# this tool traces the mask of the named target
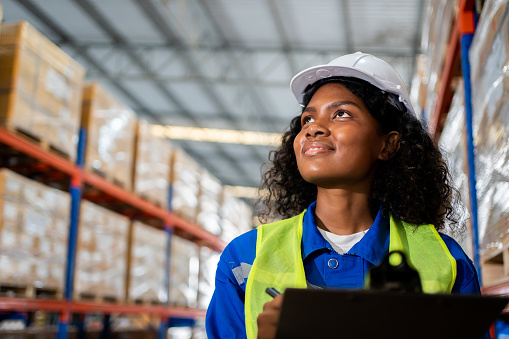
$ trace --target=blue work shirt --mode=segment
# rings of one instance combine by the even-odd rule
[[[383,217],[380,211],[371,227],[364,237],[345,254],[341,255],[334,251],[331,245],[320,233],[316,226],[314,214],[316,202],[312,202],[303,218],[302,256],[308,287],[360,288],[364,287],[364,279],[369,270],[381,262],[389,250],[389,220]],[[215,283],[215,290],[207,311],[206,320],[207,335],[209,339],[246,338],[244,309],[245,291],[248,274],[255,258],[256,248],[257,230],[252,230],[236,238],[224,249],[218,264]],[[480,294],[480,289],[476,272],[472,262],[467,256],[457,242],[447,235],[440,234],[450,252],[457,262],[457,277],[451,293],[472,294]],[[488,332],[484,338],[490,338]]]

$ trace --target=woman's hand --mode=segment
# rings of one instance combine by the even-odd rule
[[[271,301],[264,304],[263,308],[263,312],[259,315],[257,319],[258,328],[258,332],[257,339],[275,339],[283,298],[283,294],[277,296]]]

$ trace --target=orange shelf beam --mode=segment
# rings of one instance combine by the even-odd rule
[[[206,312],[205,310],[197,309],[191,309],[175,307],[157,306],[132,305],[112,304],[100,304],[76,302],[71,302],[71,313],[101,313],[108,314],[117,313],[148,314],[157,315],[165,317],[194,318],[200,318],[205,316]]]
[[[122,188],[113,184],[96,174],[84,171],[83,174],[83,178],[84,182],[117,199],[124,202],[129,205],[137,208],[142,211],[154,216],[162,220],[167,218],[168,211],[165,210],[145,200]]]
[[[204,241],[204,243],[218,251],[222,251],[226,244],[214,235],[182,218],[143,199],[124,189],[109,182],[100,176],[89,172],[83,171],[66,159],[43,149],[40,146],[17,135],[4,128],[0,127],[0,142],[48,165],[73,177],[78,178],[82,177],[84,182],[98,189],[104,193],[114,198],[166,222],[171,227],[178,228]]]
[[[206,315],[206,310],[198,309],[192,309],[177,307],[155,306],[133,305],[111,304],[101,304],[77,302],[69,302],[71,313],[99,313],[110,314],[114,313],[149,314],[172,318],[202,318]],[[22,298],[5,298],[0,298],[0,311],[6,311],[29,312],[40,310],[55,312],[63,312],[67,304],[65,300],[28,299]]]
[[[40,310],[59,312],[63,312],[65,307],[65,301],[61,300],[32,299],[16,298],[10,298],[4,297],[0,299],[0,310],[5,311],[13,311],[24,312]]]
[[[438,140],[442,131],[446,116],[449,110],[453,94],[450,89],[451,80],[454,75],[453,73],[458,66],[460,61],[459,55],[460,45],[461,21],[459,17],[456,20],[452,30],[450,39],[445,59],[440,81],[440,87],[437,100],[430,125],[432,133],[434,134],[435,140]]]
[[[487,295],[509,295],[509,281],[505,281],[491,286],[481,288],[482,294]]]
[[[46,164],[71,176],[78,174],[78,168],[71,162],[57,155],[43,149],[38,145],[25,139],[24,138],[13,133],[2,127],[0,127],[0,142],[14,149]]]
[[[205,230],[172,213],[169,213],[166,222],[173,227],[178,228],[189,233],[194,235],[200,239],[203,239],[205,243],[210,244],[211,247],[218,251],[222,251],[227,244],[216,236]]]

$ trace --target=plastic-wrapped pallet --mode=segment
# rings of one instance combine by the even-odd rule
[[[164,285],[165,259],[166,255],[167,239],[166,233],[162,230],[146,225],[137,221],[132,224],[130,256],[130,272],[128,297],[130,301],[145,303],[165,303],[168,299],[168,291],[165,290]]]
[[[86,147],[85,168],[95,172],[126,189],[131,191],[133,170],[136,124],[136,115],[132,110],[109,93],[97,83],[86,84],[83,92],[82,125],[87,130]]]
[[[10,129],[20,131],[34,138],[68,156],[71,160],[75,160],[80,122],[82,91],[82,85],[85,72],[84,68],[30,25],[26,22],[3,24],[1,28],[0,53],[0,123]]]
[[[200,179],[201,173],[200,166],[183,151],[179,149],[175,149],[172,159],[171,179],[172,189],[172,197],[171,206],[173,211],[177,214],[183,217],[189,221],[195,224],[198,205],[198,198],[200,187]]]
[[[35,288],[54,289],[60,296],[63,289],[67,250],[70,203],[70,197],[68,193],[57,190],[26,178],[7,169],[0,169],[0,268],[0,284],[6,285],[27,286],[27,296],[33,296],[30,291],[31,286]]]
[[[410,91],[410,100],[413,107],[417,115],[418,116],[422,116],[422,113],[426,104],[426,96],[428,80],[427,78],[428,74],[427,73],[426,56],[421,54],[416,56],[416,71],[412,79]]]
[[[173,235],[171,242],[170,273],[170,286],[169,301],[172,306],[195,307],[197,302],[199,265],[198,246],[192,242]]]
[[[428,122],[434,113],[436,103],[438,96],[439,83],[451,30],[453,26],[455,16],[453,11],[457,1],[445,0],[429,0],[427,7],[424,22],[421,46],[422,50],[425,51],[425,69],[427,82],[426,99],[426,103],[424,107],[424,117]]]
[[[446,232],[458,241],[469,257],[473,259],[472,239],[469,218],[470,216],[466,207],[470,205],[469,196],[468,162],[466,153],[467,151],[466,141],[465,118],[464,90],[463,81],[460,81],[457,87],[440,140],[440,147],[445,153],[455,188],[459,191],[461,198],[459,205],[455,206],[460,217],[459,224],[465,226],[465,234],[459,234],[446,228]]]
[[[509,93],[509,10],[508,1],[489,0],[485,4],[470,52],[472,80],[472,97],[474,140],[476,147],[476,173],[477,185],[479,234],[481,247],[481,256],[490,257],[509,245]]]
[[[219,215],[220,211],[223,189],[221,182],[207,171],[203,170],[201,173],[199,200],[199,212],[197,218],[197,224],[213,234],[217,235],[221,235],[221,219]]]
[[[204,320],[200,319],[196,319],[196,324],[192,327],[172,327],[168,329],[167,339],[207,339]]]
[[[157,204],[161,207],[166,209],[168,205],[170,171],[172,148],[170,143],[167,139],[155,136],[151,132],[152,125],[143,120],[138,122],[134,183],[134,192],[152,202]]]
[[[501,78],[509,72],[507,68],[509,50],[508,13],[508,0],[489,0],[485,2],[484,6],[469,54],[471,69],[473,119],[474,136],[476,133],[487,106],[492,112],[496,103],[493,99],[501,95],[502,88],[500,85]]]
[[[168,329],[167,338],[170,339],[192,339],[194,338],[193,333],[193,328],[191,327],[172,327]]]
[[[198,296],[197,308],[202,309],[207,309],[213,294],[215,287],[215,277],[218,261],[219,263],[220,254],[214,251],[207,247],[200,247],[199,277]]]
[[[75,297],[79,299],[93,299],[97,301],[108,300],[122,301],[125,297],[128,250],[128,236],[130,220],[125,217],[87,201],[83,201],[81,205],[75,278]]]
[[[240,199],[229,194],[225,193],[223,199],[223,204],[221,208],[221,212],[222,222],[221,220],[222,230],[221,239],[228,243],[236,237],[252,229],[252,211],[250,207]]]

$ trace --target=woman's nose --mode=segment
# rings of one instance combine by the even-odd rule
[[[314,121],[307,129],[307,135],[311,137],[314,137],[319,135],[323,135],[327,136],[329,133],[329,129],[323,124],[318,121]]]

